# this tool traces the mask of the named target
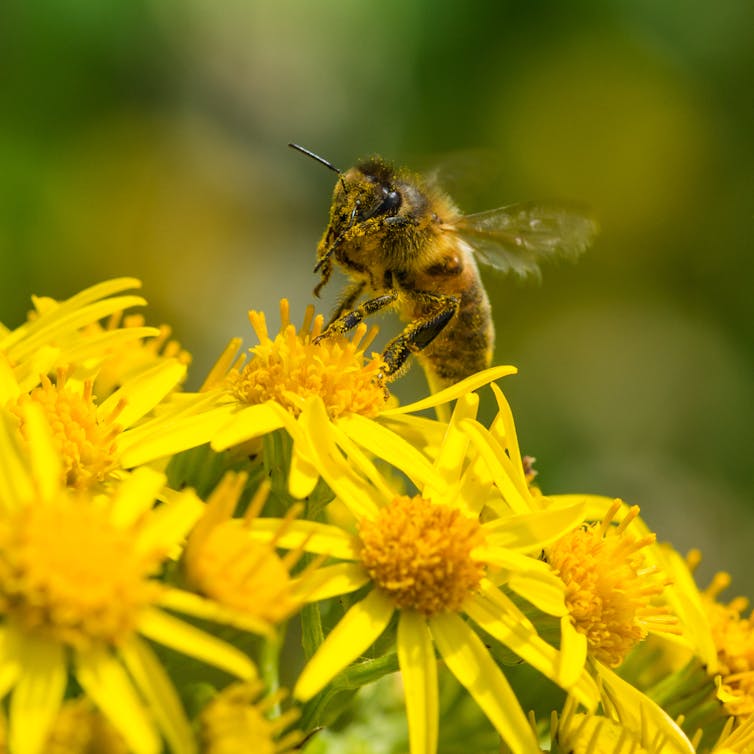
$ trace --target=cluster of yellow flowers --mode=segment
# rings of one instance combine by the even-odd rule
[[[183,389],[190,359],[161,329],[123,311],[146,302],[128,293],[139,281],[120,279],[102,283],[61,302],[36,297],[27,321],[15,329],[0,328],[0,747],[12,754],[307,752],[479,752],[621,754],[645,752],[754,752],[754,632],[744,601],[718,602],[726,576],[700,591],[691,575],[699,556],[683,559],[668,545],[660,545],[633,508],[616,499],[577,494],[545,494],[534,485],[531,460],[521,455],[510,408],[497,382],[516,369],[496,366],[411,405],[399,406],[382,383],[380,356],[366,354],[371,338],[362,325],[351,340],[339,336],[314,343],[323,323],[310,306],[298,330],[282,301],[280,331],[271,336],[262,313],[249,314],[259,343],[244,354],[233,339],[196,393]],[[479,392],[491,389],[497,408],[490,422],[479,419]],[[426,410],[453,404],[447,420],[431,418]]]

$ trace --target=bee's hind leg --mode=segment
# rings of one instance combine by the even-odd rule
[[[324,332],[314,340],[314,344],[323,338],[338,334],[343,334],[354,328],[366,317],[394,303],[398,296],[398,291],[390,291],[387,293],[366,301],[355,309],[333,319]],[[348,301],[355,301],[361,291],[361,286],[356,291],[356,285],[353,289],[349,289],[344,303],[339,307],[338,311],[342,311],[346,308],[344,304]]]
[[[428,346],[442,331],[458,311],[460,303],[457,297],[423,293],[430,302],[435,303],[435,307],[430,314],[409,324],[402,332],[387,344],[382,355],[385,365],[383,371],[384,376],[389,380],[397,378],[402,372],[410,355],[419,352]]]

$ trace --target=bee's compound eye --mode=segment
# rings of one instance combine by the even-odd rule
[[[384,197],[382,202],[375,211],[373,215],[390,214],[395,214],[395,211],[401,206],[401,197],[400,193],[394,190],[388,190],[387,188],[383,188],[383,193]]]

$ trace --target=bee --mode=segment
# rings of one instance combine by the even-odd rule
[[[348,332],[371,314],[393,307],[407,324],[386,346],[383,353],[383,378],[389,382],[405,372],[412,354],[421,362],[433,392],[490,366],[494,347],[494,329],[490,303],[480,277],[477,261],[520,276],[539,275],[539,262],[558,256],[576,257],[591,244],[598,226],[584,207],[563,202],[525,202],[464,216],[451,199],[430,181],[375,156],[364,159],[345,172],[300,145],[288,145],[314,159],[338,174],[326,229],[318,245],[315,270],[322,277],[313,292],[317,296],[330,279],[334,265],[339,265],[351,280],[320,339]]]

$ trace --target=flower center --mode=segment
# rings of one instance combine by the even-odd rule
[[[722,678],[722,688],[725,707],[728,713],[740,718],[746,717],[754,713],[754,611],[747,617],[742,617],[742,613],[748,608],[748,601],[741,597],[736,598],[726,605],[716,601],[716,595],[730,584],[730,577],[726,574],[718,574],[704,593],[704,602],[717,652],[719,664],[718,671]]]
[[[66,376],[64,370],[59,370],[57,377],[57,384],[53,384],[47,376],[42,377],[41,385],[33,390],[30,394],[21,396],[11,410],[21,418],[21,433],[25,436],[23,416],[23,405],[31,400],[42,407],[52,432],[55,445],[63,464],[63,481],[67,486],[83,489],[104,481],[108,473],[117,466],[115,455],[115,441],[122,428],[115,421],[123,406],[118,407],[105,419],[99,418],[92,391],[92,381],[85,381],[82,394],[66,387]]]
[[[376,585],[388,594],[399,608],[411,608],[428,616],[442,612],[459,610],[468,593],[477,586],[484,573],[484,564],[473,559],[471,555],[473,549],[483,544],[483,534],[478,521],[463,516],[459,510],[446,505],[434,504],[418,496],[410,498],[402,496],[396,498],[381,510],[374,521],[363,520],[359,527],[359,536],[363,546],[361,560]]]
[[[383,362],[377,355],[365,362],[365,350],[371,341],[369,337],[365,340],[366,326],[359,326],[352,341],[340,336],[328,337],[315,344],[314,340],[322,333],[323,319],[321,315],[314,318],[314,307],[308,307],[303,326],[299,331],[290,323],[288,301],[281,302],[282,325],[279,333],[271,340],[268,334],[264,314],[250,311],[250,321],[260,341],[251,351],[251,359],[240,369],[232,371],[228,376],[229,388],[236,398],[252,405],[274,400],[297,416],[307,397],[318,394],[323,400],[332,419],[346,413],[355,413],[371,417],[376,416],[385,404],[386,393],[380,374]]]
[[[23,507],[0,520],[0,612],[19,624],[24,631],[32,631],[79,649],[98,641],[116,644],[134,630],[142,608],[156,600],[159,585],[145,578],[156,566],[153,558],[135,550],[133,530],[115,527],[108,519],[107,509],[93,504],[92,500],[73,493],[64,494],[50,503],[40,501]]]
[[[639,508],[634,506],[619,526],[610,526],[619,506],[618,502],[608,513],[603,521],[571,532],[563,537],[547,550],[547,560],[566,584],[566,603],[576,629],[586,635],[592,656],[610,666],[617,666],[633,646],[645,637],[649,626],[662,631],[663,618],[668,619],[664,609],[651,604],[651,599],[662,592],[666,583],[655,568],[646,565],[642,549],[654,542],[654,534],[638,540],[626,532],[627,525],[638,516]],[[674,625],[665,620],[665,631],[674,632]]]

